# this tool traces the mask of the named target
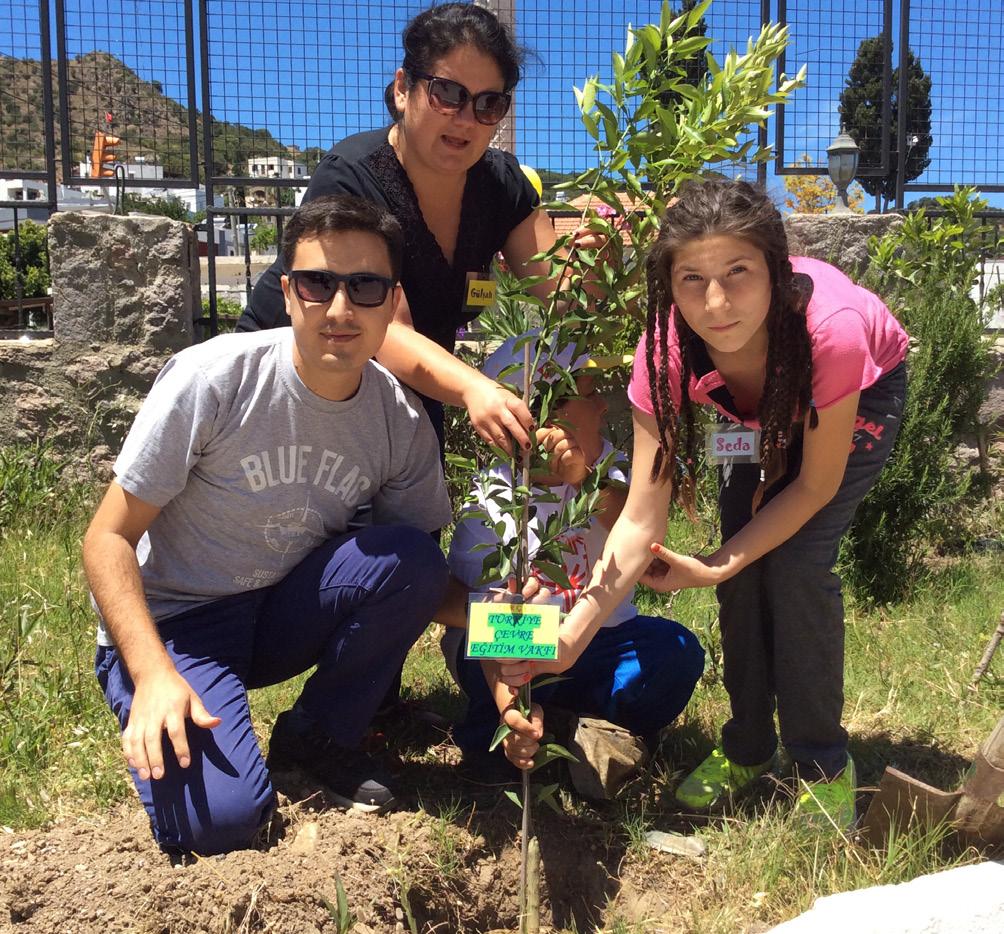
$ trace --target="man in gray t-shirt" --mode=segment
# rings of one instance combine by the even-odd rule
[[[362,200],[341,196],[315,200],[292,216],[285,230],[283,287],[293,328],[217,338],[177,354],[160,373],[116,460],[114,479],[84,538],[84,564],[99,615],[97,676],[121,725],[123,750],[160,844],[207,854],[245,846],[275,804],[268,767],[301,766],[319,777],[342,805],[373,811],[389,807],[394,799],[380,768],[358,748],[376,708],[409,649],[438,607],[446,582],[445,560],[430,533],[451,518],[435,435],[418,399],[373,360],[400,299],[401,230],[392,215]],[[276,721],[265,766],[251,726],[246,689],[284,681],[316,665],[297,702]],[[349,533],[349,518],[363,504],[371,505],[374,525]]]

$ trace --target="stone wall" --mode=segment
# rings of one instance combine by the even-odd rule
[[[62,451],[85,452],[100,468],[109,465],[155,376],[169,356],[193,342],[193,322],[201,310],[197,240],[190,226],[166,218],[147,216],[120,217],[91,212],[53,214],[48,228],[52,283],[54,336],[47,340],[0,342],[0,445],[46,438]]]
[[[881,237],[890,231],[902,227],[903,218],[897,214],[871,215],[845,214],[791,214],[785,220],[790,253],[823,260],[839,267],[856,279],[863,272],[868,262],[868,241],[871,236]]]
[[[110,464],[156,374],[172,354],[193,342],[193,321],[201,313],[199,260],[195,235],[188,225],[160,217],[142,216],[118,217],[97,213],[55,213],[48,226],[53,299],[54,333],[53,340],[0,342],[0,445],[45,438],[62,451],[86,452],[89,460],[104,468]],[[867,255],[867,239],[902,222],[898,216],[793,215],[786,220],[792,252],[828,260],[848,270],[859,269]]]

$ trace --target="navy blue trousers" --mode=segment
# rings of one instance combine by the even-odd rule
[[[600,629],[575,664],[563,676],[567,679],[533,690],[533,702],[557,705],[581,715],[600,718],[622,726],[637,735],[649,736],[673,721],[684,709],[704,668],[705,653],[695,635],[676,621],[639,615],[617,626]],[[486,751],[499,723],[499,713],[487,684],[479,661],[465,658],[462,644],[458,647],[457,672],[460,685],[470,700],[466,718],[454,731],[455,741],[462,750]]]
[[[247,689],[279,683],[317,666],[305,685],[297,705],[338,743],[348,747],[359,745],[377,708],[412,644],[426,627],[443,598],[447,577],[446,563],[436,542],[426,533],[404,526],[370,526],[331,540],[312,552],[278,584],[215,601],[160,622],[159,632],[178,671],[198,693],[208,711],[224,721],[211,731],[187,722],[192,761],[187,769],[180,768],[164,733],[165,777],[143,782],[132,769],[132,778],[151,820],[154,836],[162,846],[204,854],[220,853],[246,846],[274,807],[274,793],[251,723]],[[127,724],[135,688],[115,648],[98,647],[95,670],[107,700],[123,731]]]

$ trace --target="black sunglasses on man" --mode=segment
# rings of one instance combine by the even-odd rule
[[[288,274],[297,295],[302,301],[313,303],[326,303],[332,300],[341,283],[345,283],[347,298],[355,305],[362,307],[378,307],[385,301],[390,290],[395,284],[395,280],[374,273],[360,272],[343,275],[327,270],[291,270]]]

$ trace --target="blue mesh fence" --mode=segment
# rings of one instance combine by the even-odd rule
[[[186,15],[191,16],[186,0],[63,0],[57,7],[63,14],[57,21],[57,39],[63,72],[60,99],[62,117],[66,122],[61,148],[65,176],[90,176],[88,164],[96,131],[121,139],[110,152],[126,166],[126,185],[175,186],[192,184],[197,177],[197,162],[193,162],[192,124],[189,103],[193,103],[194,51],[191,28],[186,28]]]
[[[264,178],[292,186],[301,165],[304,179],[325,149],[349,134],[386,123],[382,92],[400,60],[400,29],[425,3],[396,0],[311,2],[284,0],[42,0],[8,0],[0,25],[0,173],[45,171],[45,109],[40,100],[42,31],[39,10],[52,7],[59,90],[54,115],[59,160],[69,180],[89,154],[95,130],[122,137],[115,155],[132,168],[136,186],[160,174],[167,185],[190,185],[206,152],[197,115],[204,90],[213,119],[210,176]],[[797,93],[771,130],[781,172],[792,171],[808,155],[807,171],[823,171],[826,147],[839,130],[840,95],[862,43],[887,33],[893,64],[898,61],[901,17],[909,28],[909,46],[931,81],[931,143],[922,175],[906,178],[908,188],[972,183],[991,190],[1003,184],[999,144],[1004,46],[1004,2],[996,0],[770,0],[769,17],[786,21],[792,33],[784,70],[808,64],[808,86]],[[514,2],[517,37],[537,52],[516,95],[513,146],[521,161],[557,172],[581,171],[596,159],[579,121],[571,88],[593,73],[610,78],[610,52],[623,49],[628,26],[657,20],[661,5],[653,0],[574,0],[561,4]],[[705,22],[717,58],[759,32],[762,0],[714,0]],[[864,138],[862,169],[877,172],[881,164],[874,138]],[[910,149],[923,135],[915,112],[908,113],[903,144]],[[897,139],[894,119],[881,122],[893,165]]]
[[[32,173],[42,176],[47,170],[46,135],[52,131],[51,125],[47,126],[44,87],[45,75],[43,69],[43,26],[39,0],[8,0],[0,17],[0,177],[22,178]]]
[[[857,0],[853,3],[834,3],[821,0],[779,0],[777,13],[779,20],[788,26],[791,40],[784,56],[787,70],[794,73],[803,63],[808,65],[807,83],[783,109],[775,146],[778,172],[783,173],[796,169],[809,174],[826,173],[826,149],[840,131],[840,97],[862,42],[868,40],[884,41],[886,0]],[[883,128],[888,140],[888,125],[877,119],[874,130],[869,126],[869,138],[856,140],[873,158],[862,157],[861,169],[877,169],[881,164],[880,154]]]
[[[1004,2],[997,0],[909,0],[910,47],[931,83],[931,141],[928,164],[920,176],[912,180],[907,172],[906,190],[933,187],[949,188],[958,183],[972,184],[986,191],[1004,191],[1004,157],[1002,153],[1002,102],[1004,98]],[[924,113],[908,110],[906,129],[906,148],[924,132]]]
[[[214,176],[245,175],[252,177],[295,177],[300,165],[308,174],[326,149],[345,136],[388,123],[382,95],[400,61],[400,33],[407,20],[423,7],[413,3],[385,3],[245,2],[237,16],[234,3],[206,0],[206,47],[211,112],[217,125],[214,135]]]

